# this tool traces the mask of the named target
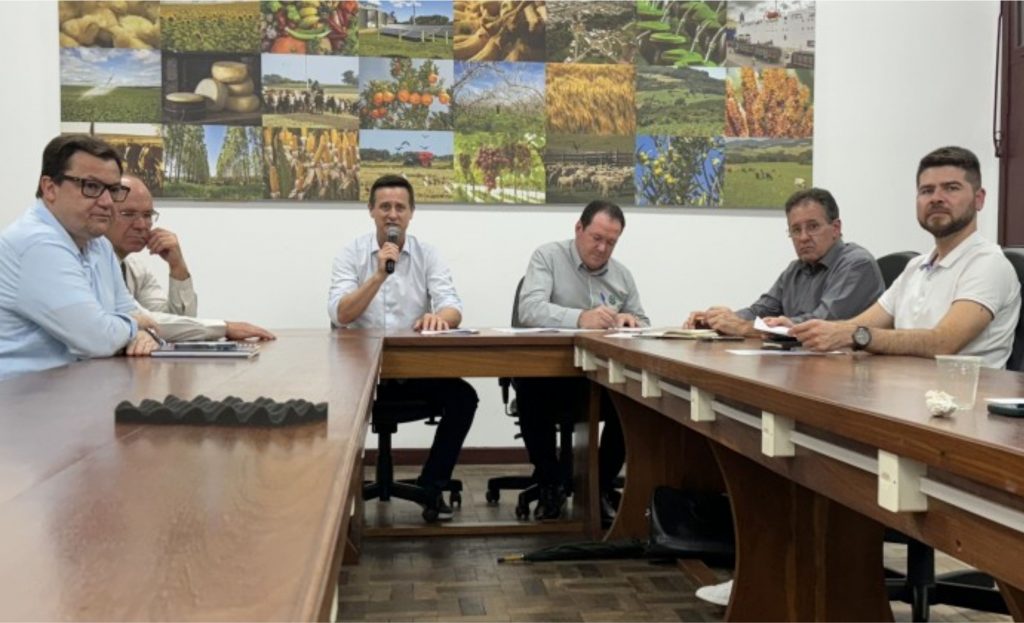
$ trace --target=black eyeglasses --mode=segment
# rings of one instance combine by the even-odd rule
[[[90,198],[99,198],[105,190],[109,191],[112,201],[117,202],[123,202],[130,192],[129,188],[120,184],[107,185],[97,180],[89,179],[63,174],[59,176],[60,180],[70,180],[79,184],[83,196]]]

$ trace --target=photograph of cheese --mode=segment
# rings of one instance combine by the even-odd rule
[[[124,172],[135,176],[143,180],[154,196],[162,196],[163,178],[163,142],[161,125],[155,124],[93,123],[79,122],[66,122],[61,124],[61,134],[89,134],[101,138],[114,148],[121,156]]]
[[[61,121],[72,121],[139,123],[157,123],[161,122],[160,89],[160,73],[161,53],[156,50],[104,49],[94,48],[62,48],[60,54],[61,104]]]
[[[127,48],[138,49],[157,49],[161,48],[160,23],[160,2],[153,0],[128,2],[92,1],[74,1],[62,0],[58,4],[60,30],[59,39],[61,48],[78,47]]]
[[[260,56],[256,54],[245,55],[231,54],[177,54],[164,52],[163,61],[163,119],[165,123],[191,123],[229,125],[261,125],[261,90]]]
[[[262,77],[263,127],[327,127],[354,130],[360,128],[357,114],[359,58],[353,57],[317,56],[285,54],[262,54]]]
[[[168,124],[163,126],[164,156],[164,196],[212,201],[225,200],[250,200],[263,198],[263,149],[261,128],[240,126]]]

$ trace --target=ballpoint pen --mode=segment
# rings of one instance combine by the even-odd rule
[[[604,292],[602,290],[599,294],[602,305],[608,306],[607,305],[607,299]]]

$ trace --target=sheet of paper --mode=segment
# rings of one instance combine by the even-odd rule
[[[776,334],[784,336],[789,336],[789,327],[772,327],[767,325],[761,317],[756,317],[754,323],[754,329],[759,331]]]
[[[605,330],[600,329],[556,328],[558,327],[544,328],[537,327],[525,328],[512,328],[506,327],[504,328],[493,328],[492,330],[499,333],[512,334],[545,334],[549,333],[564,334],[572,334],[592,332],[600,332]]]
[[[462,328],[456,328],[458,329],[438,330],[424,330],[420,332],[423,336],[444,335],[466,335],[477,334],[480,332],[476,329]]]
[[[623,332],[618,332],[605,335],[604,337],[611,338],[620,338],[631,339],[637,337],[637,334],[632,332]]]
[[[990,404],[1005,405],[1014,406],[1024,404],[1024,397],[1019,398],[985,398],[986,403]]]
[[[816,356],[823,355],[842,354],[842,351],[817,352],[801,350],[775,350],[753,349],[730,349],[726,351],[734,355],[750,356]]]

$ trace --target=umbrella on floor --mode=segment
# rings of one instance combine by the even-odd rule
[[[589,560],[643,558],[645,554],[646,542],[638,539],[630,539],[621,541],[590,541],[560,544],[543,548],[526,553],[498,557],[498,563]]]

